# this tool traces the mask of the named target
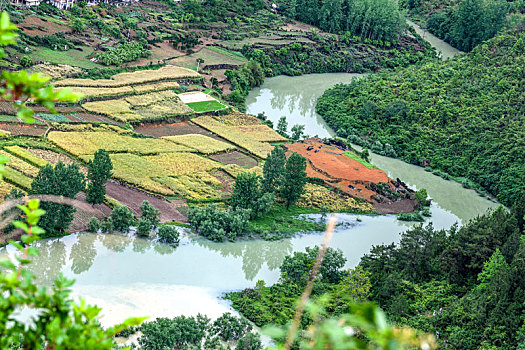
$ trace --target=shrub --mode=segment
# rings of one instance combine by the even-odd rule
[[[138,223],[136,232],[138,236],[145,237],[149,237],[150,234],[153,228],[153,226],[152,222],[147,219],[140,219]]]
[[[234,241],[237,236],[241,235],[248,225],[249,210],[238,210],[234,211],[230,210],[222,210],[217,208],[215,204],[202,208],[192,208],[188,213],[188,220],[193,224],[197,231],[197,233],[213,241],[221,242],[227,239],[230,241]]]
[[[88,231],[91,232],[96,233],[101,228],[101,224],[99,220],[95,217],[93,217],[89,220],[88,227]]]
[[[216,334],[224,341],[228,341],[237,340],[241,338],[246,333],[251,331],[252,327],[250,323],[246,319],[242,318],[238,318],[229,313],[225,313],[217,319],[212,323],[211,332]]]
[[[20,60],[20,65],[25,68],[29,67],[33,65],[33,59],[29,56],[23,56]]]
[[[106,65],[121,65],[122,63],[134,61],[140,58],[149,57],[152,53],[140,44],[131,42],[126,42],[128,43],[120,44],[116,49],[111,49],[101,53],[97,54],[95,57],[101,64]]]
[[[152,205],[146,200],[144,200],[141,205],[139,209],[141,210],[141,221],[145,220],[149,221],[153,229],[157,228],[160,222],[160,210],[156,208]]]
[[[110,233],[114,230],[113,219],[110,217],[107,218],[107,219],[101,222],[100,227],[103,232]]]
[[[159,227],[157,234],[158,237],[161,242],[172,244],[177,243],[179,243],[179,233],[176,226],[172,225],[164,225]]]
[[[115,208],[112,212],[110,216],[112,220],[114,230],[124,232],[129,232],[130,226],[136,225],[136,217],[128,207],[124,205],[122,205]]]

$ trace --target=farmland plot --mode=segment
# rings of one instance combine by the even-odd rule
[[[163,137],[163,139],[188,147],[195,149],[200,153],[205,154],[212,154],[229,151],[235,149],[233,145],[220,141],[204,135],[198,134],[186,134],[188,135],[169,136]]]

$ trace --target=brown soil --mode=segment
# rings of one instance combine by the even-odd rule
[[[79,232],[87,230],[89,221],[92,217],[96,217],[100,220],[104,219],[111,214],[111,208],[104,204],[91,205],[92,210],[88,210],[82,209],[77,208],[76,212],[75,212],[73,221],[68,229],[71,232]],[[85,193],[81,192],[74,199],[85,200]]]
[[[257,166],[258,164],[257,160],[243,153],[236,151],[225,153],[211,155],[209,158],[224,164],[235,164],[248,169]]]
[[[80,167],[80,171],[86,175],[87,175],[87,168],[72,159],[64,154],[48,150],[33,148],[26,149],[33,154],[51,163],[56,165],[60,161],[64,163],[65,165],[69,165],[73,163],[77,163]]]
[[[70,28],[66,26],[53,22],[49,21],[45,21],[39,17],[34,16],[30,16],[25,18],[24,22],[22,22],[19,26],[24,33],[29,36],[41,35],[50,35],[61,32],[69,32]]]
[[[141,213],[139,208],[142,202],[145,200],[149,201],[152,205],[161,211],[161,223],[176,221],[179,222],[187,222],[187,217],[177,210],[177,207],[182,207],[187,205],[182,200],[174,200],[168,201],[165,199],[153,196],[141,191],[124,186],[112,180],[111,180],[106,183],[106,193],[108,196],[117,200],[123,205],[127,205],[138,218]]]
[[[145,123],[134,127],[135,132],[154,137],[170,136],[192,134],[199,134],[203,135],[228,143],[227,141],[208,131],[190,122],[186,121],[184,122],[180,122],[172,123],[174,122],[150,123]]]
[[[46,126],[36,125],[20,124],[0,123],[0,129],[2,130],[9,131],[13,135],[39,136],[42,136],[46,130]]]

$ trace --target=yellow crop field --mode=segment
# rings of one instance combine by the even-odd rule
[[[38,173],[40,169],[26,162],[21,159],[10,154],[2,150],[0,150],[0,155],[3,155],[9,158],[9,161],[5,164],[8,166],[14,169],[19,171],[24,174],[31,177],[35,177]]]
[[[282,136],[272,129],[266,125],[260,124],[256,125],[245,125],[232,127],[236,130],[249,136],[254,139],[258,141],[265,142],[286,142],[288,139]]]
[[[215,119],[228,126],[240,126],[257,125],[261,125],[261,123],[256,117],[238,112],[234,113],[231,113],[227,115],[215,117]]]
[[[193,79],[201,78],[201,75],[194,71],[189,69],[175,66],[166,66],[156,70],[145,70],[133,72],[120,73],[113,76],[112,79],[100,79],[96,80],[90,79],[65,79],[55,83],[56,87],[74,86],[85,87],[118,87],[125,86],[170,80]]]
[[[138,85],[132,86],[133,90],[137,93],[142,93],[147,92],[164,90],[169,89],[175,89],[180,88],[180,86],[177,82],[173,81],[164,81],[166,82],[152,83],[144,85]]]
[[[203,178],[207,179],[208,177],[218,181],[207,173],[198,173],[196,174],[179,176],[178,178],[168,177],[155,178],[155,180],[171,189],[177,197],[193,201],[212,200],[219,200],[220,198],[219,194],[208,181],[203,180]],[[219,185],[215,184],[216,187],[221,185],[219,181]],[[211,182],[215,183],[212,179]]]
[[[170,176],[177,176],[190,174],[198,172],[206,172],[221,168],[222,164],[219,163],[192,153],[187,153],[182,152],[178,153],[165,153],[153,156],[144,157],[149,161],[165,169]]]
[[[2,180],[0,180],[0,203],[3,202],[6,195],[9,194],[12,189],[15,188],[14,186],[7,182]]]
[[[3,180],[16,186],[17,187],[27,191],[31,188],[32,178],[31,178],[12,168],[8,166],[5,166],[5,170],[3,174]]]
[[[224,165],[222,166],[222,170],[234,178],[236,178],[240,173],[247,172],[254,172],[258,175],[263,176],[263,168],[259,166],[254,167],[249,169],[246,169],[236,164],[227,164],[229,165]]]
[[[253,154],[263,159],[266,159],[267,155],[274,148],[270,144],[258,141],[248,135],[241,132],[230,126],[225,125],[212,117],[208,116],[204,116],[192,119],[193,122],[210,131],[235,144]]]
[[[187,135],[167,136],[162,138],[178,144],[196,149],[199,153],[206,154],[211,154],[228,151],[235,149],[235,146],[226,143],[201,134],[185,134]]]
[[[124,182],[150,192],[166,195],[173,195],[174,193],[170,188],[153,180],[152,177],[161,177],[168,176],[168,174],[163,168],[152,162],[148,161],[148,157],[141,157],[133,154],[123,153],[121,154],[111,154],[110,156],[114,168],[113,171],[113,177]]]
[[[11,154],[39,168],[49,164],[49,162],[37,156],[30,152],[26,149],[22,148],[19,146],[13,145],[15,146],[8,146],[4,147],[5,150]]]
[[[306,192],[301,196],[296,205],[300,207],[319,208],[325,208],[330,211],[334,212],[349,211],[372,212],[374,210],[371,204],[367,202],[361,203],[349,196],[343,195],[335,192],[322,186],[313,184],[307,184],[305,187]]]
[[[70,91],[74,93],[81,94],[83,98],[104,97],[111,96],[115,96],[136,93],[142,93],[159,91],[172,89],[181,87],[178,83],[173,81],[169,81],[165,82],[155,83],[143,85],[130,86],[108,87],[96,87],[78,86],[74,86],[68,87]]]
[[[111,132],[62,132],[54,131],[48,134],[48,140],[68,152],[76,156],[93,154],[99,149],[104,149],[109,152],[120,153],[148,154],[182,152],[191,152],[193,150],[166,140],[149,138],[136,138]]]
[[[178,115],[192,113],[193,111],[187,105],[182,102],[175,92],[171,90],[155,92],[141,95],[136,95],[118,99],[114,99],[102,101],[87,102],[81,105],[83,108],[91,112],[105,115],[113,119],[120,121],[133,121],[152,118],[158,118],[170,115]]]

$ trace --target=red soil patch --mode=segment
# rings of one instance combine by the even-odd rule
[[[243,153],[236,151],[225,153],[211,155],[209,158],[224,164],[235,164],[248,169],[257,166],[258,164],[257,160]]]
[[[377,168],[370,169],[359,162],[345,155],[343,151],[333,146],[329,146],[313,140],[308,140],[303,143],[296,143],[285,146],[291,151],[296,152],[302,155],[308,159],[314,169],[331,177],[343,180],[356,181],[365,181],[377,183],[385,182],[389,182],[389,179],[385,172]],[[306,150],[309,146],[314,148],[310,151]]]
[[[141,191],[124,186],[114,181],[111,180],[106,183],[106,192],[108,196],[117,200],[123,205],[128,206],[137,217],[140,217],[141,212],[139,208],[142,202],[145,200],[149,201],[152,205],[161,211],[161,216],[160,218],[162,223],[174,221],[181,222],[187,222],[187,217],[177,210],[177,207],[187,206],[183,201],[177,200],[168,201],[165,199],[153,196]]]
[[[362,198],[373,204],[378,213],[389,213],[410,212],[414,210],[416,204],[407,188],[402,184],[395,182],[388,178],[385,172],[376,168],[369,169],[358,161],[346,156],[343,149],[331,145],[327,145],[315,139],[310,139],[305,141],[284,146],[288,149],[288,155],[292,152],[297,152],[308,160],[306,172],[309,177],[315,177],[324,180],[326,184],[335,188],[355,198]],[[381,183],[388,185],[376,186]]]

